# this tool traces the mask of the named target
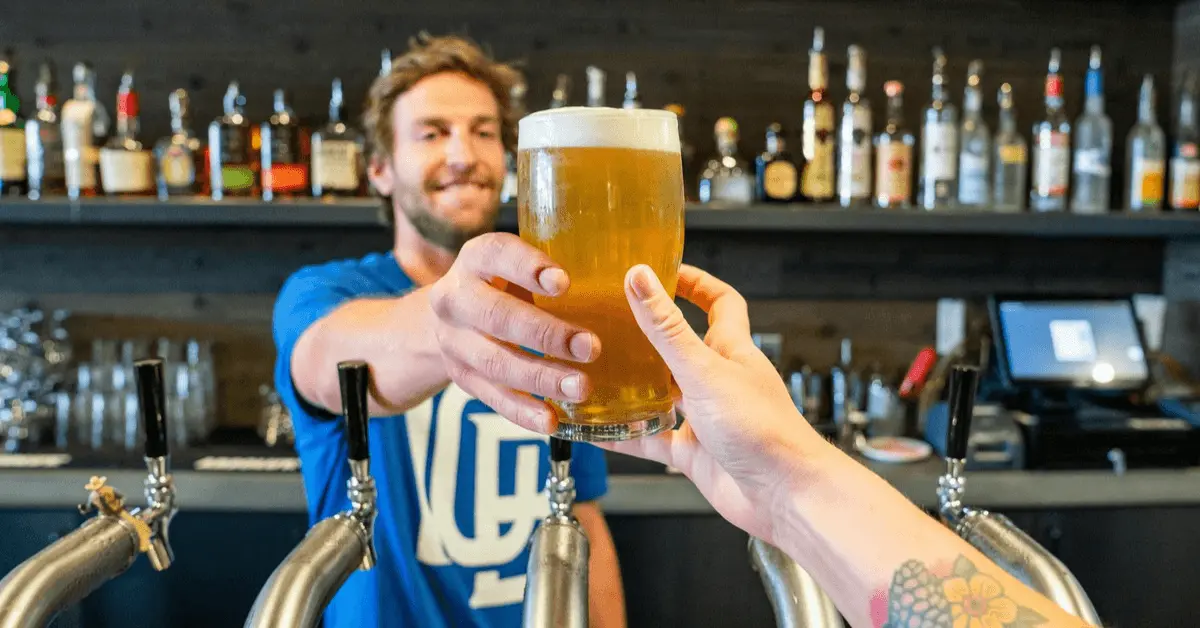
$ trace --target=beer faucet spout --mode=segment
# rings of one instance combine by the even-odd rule
[[[575,497],[575,484],[570,472],[571,442],[551,436],[550,441],[551,471],[546,484],[550,505],[550,512],[533,534],[528,566],[522,624],[522,628],[585,628],[588,624],[588,573],[589,543],[585,533],[571,512]]]

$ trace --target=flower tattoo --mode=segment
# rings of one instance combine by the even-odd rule
[[[895,572],[889,591],[887,608],[888,618],[883,628],[1028,628],[1046,624],[1046,618],[1031,609],[1020,606],[1006,595],[1000,583],[988,574],[982,573],[969,559],[960,556],[955,563],[952,574],[945,577],[936,576],[920,561],[907,561]]]

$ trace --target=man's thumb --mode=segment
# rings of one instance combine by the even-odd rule
[[[637,323],[678,381],[705,369],[701,365],[711,358],[712,352],[692,329],[652,269],[645,265],[637,265],[629,270],[625,279],[626,296]]]

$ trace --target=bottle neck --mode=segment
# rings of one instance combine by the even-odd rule
[[[1085,92],[1086,96],[1085,107],[1085,112],[1093,114],[1104,114],[1104,100],[1103,83],[1101,71],[1097,68],[1089,69],[1086,78],[1086,83]]]
[[[187,128],[187,119],[186,114],[179,113],[177,114],[172,114],[171,119],[171,127],[174,134],[181,134],[185,132]]]
[[[342,121],[343,114],[342,113],[342,103],[334,101],[330,103],[329,112],[329,121],[332,123],[338,123]]]
[[[822,52],[816,52],[814,51],[810,53],[810,59],[808,73],[808,82],[812,95],[813,101],[819,101],[823,99],[827,86],[827,64],[825,56]]]
[[[1194,129],[1196,126],[1196,110],[1194,97],[1189,94],[1186,94],[1181,98],[1178,117],[1179,127],[1182,129]]]
[[[978,88],[972,87],[967,87],[964,93],[964,113],[966,117],[978,117],[982,107],[982,97]]]
[[[119,138],[128,139],[134,139],[138,131],[139,122],[138,117],[138,101],[136,93],[132,91],[127,91],[118,94],[116,124],[116,133]]]
[[[773,155],[777,155],[784,151],[785,147],[785,142],[782,138],[775,134],[769,134],[766,138],[766,153]]]
[[[998,131],[1005,133],[1012,133],[1016,131],[1016,118],[1014,109],[1008,107],[1000,108]]]
[[[890,126],[898,127],[902,126],[904,118],[903,103],[903,99],[901,95],[897,95],[888,97],[887,114],[887,119]]]
[[[1061,109],[1063,105],[1062,88],[1062,79],[1060,75],[1056,74],[1049,74],[1046,79],[1045,90],[1045,104],[1048,111],[1057,111]]]
[[[1153,93],[1148,94],[1143,94],[1139,100],[1138,117],[1139,123],[1146,124],[1152,124],[1156,123],[1155,104]]]
[[[717,139],[717,143],[718,151],[721,157],[730,157],[735,156],[737,149],[737,138],[722,137]]]

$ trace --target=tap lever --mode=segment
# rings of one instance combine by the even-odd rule
[[[168,455],[167,427],[165,416],[165,401],[163,363],[162,359],[155,358],[142,360],[135,363],[135,369],[139,406],[145,433],[145,443],[144,454],[146,458],[162,458]]]
[[[967,447],[979,373],[978,367],[958,365],[953,367],[949,376],[948,410],[949,414],[946,453],[947,458],[953,460],[967,460]]]
[[[370,375],[369,367],[365,361],[346,361],[338,364],[338,369],[343,409],[346,423],[349,457],[350,461],[363,461],[369,459],[368,432],[367,426],[369,417],[368,398]]]
[[[569,462],[571,459],[572,445],[571,441],[566,440],[554,437],[550,437],[549,441],[550,451],[550,460],[553,462]]]

